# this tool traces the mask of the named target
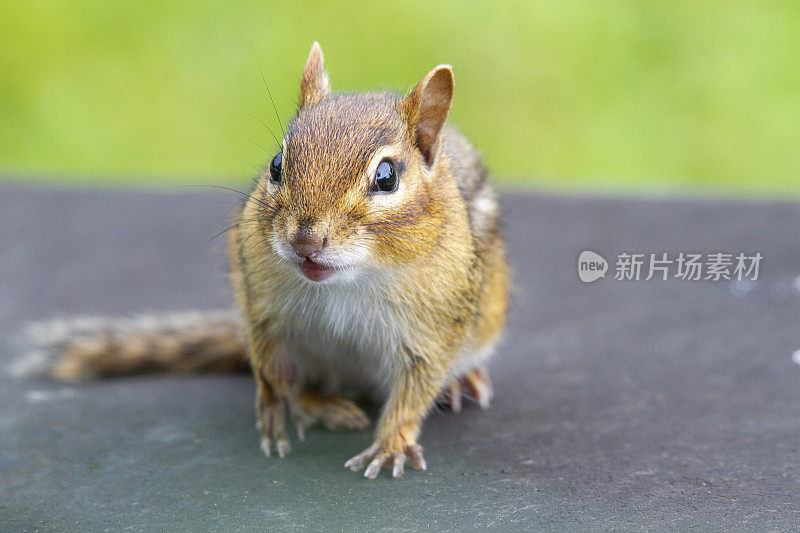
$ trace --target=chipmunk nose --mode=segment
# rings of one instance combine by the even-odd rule
[[[322,246],[317,245],[317,244],[300,241],[301,242],[292,242],[291,246],[299,257],[311,259],[317,257],[322,250]]]
[[[327,245],[328,241],[327,238],[320,239],[311,234],[307,227],[301,226],[297,234],[291,242],[291,246],[299,257],[310,259],[317,257]]]

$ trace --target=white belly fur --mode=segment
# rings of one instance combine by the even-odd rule
[[[295,365],[302,380],[331,392],[350,389],[385,397],[394,372],[395,354],[398,350],[402,337],[402,329],[397,319],[396,311],[381,291],[360,289],[349,283],[331,283],[323,286],[305,286],[308,290],[286,307],[285,322],[288,333],[286,356]]]
[[[296,292],[285,307],[282,323],[288,334],[285,356],[295,366],[302,381],[328,392],[351,390],[381,398],[386,397],[397,368],[397,353],[407,335],[414,335],[418,329],[402,322],[403,314],[385,292],[378,289],[364,289],[350,283],[331,283],[324,285],[305,285],[306,291]],[[493,343],[489,346],[462,346],[447,376],[452,380],[478,365],[493,352]]]

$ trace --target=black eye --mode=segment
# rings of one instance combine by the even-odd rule
[[[280,183],[281,179],[282,163],[282,153],[278,153],[273,159],[270,164],[270,172],[271,180],[276,183]]]
[[[372,187],[372,191],[389,192],[396,190],[398,181],[395,169],[391,162],[387,161],[382,161],[378,166],[376,171],[374,181]]]

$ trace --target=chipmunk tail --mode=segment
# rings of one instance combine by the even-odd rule
[[[20,340],[26,354],[11,365],[11,373],[19,377],[37,375],[62,380],[80,380],[148,373],[223,373],[244,372],[249,369],[241,321],[238,315],[231,311],[208,311],[140,315],[130,318],[77,317],[64,320],[58,319],[28,324]]]

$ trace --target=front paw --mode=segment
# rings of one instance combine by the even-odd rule
[[[376,478],[381,468],[386,467],[392,469],[392,477],[397,478],[403,477],[405,461],[410,458],[413,469],[426,470],[426,464],[423,454],[423,449],[418,443],[411,443],[391,446],[387,444],[375,443],[364,451],[348,460],[344,466],[355,472],[360,470],[366,462],[372,459],[365,471],[364,476],[369,479]]]
[[[271,456],[273,448],[278,452],[279,457],[283,458],[291,451],[291,447],[286,429],[287,400],[283,398],[277,398],[277,399],[260,408],[257,416],[256,425],[261,435],[261,449],[266,456]]]

